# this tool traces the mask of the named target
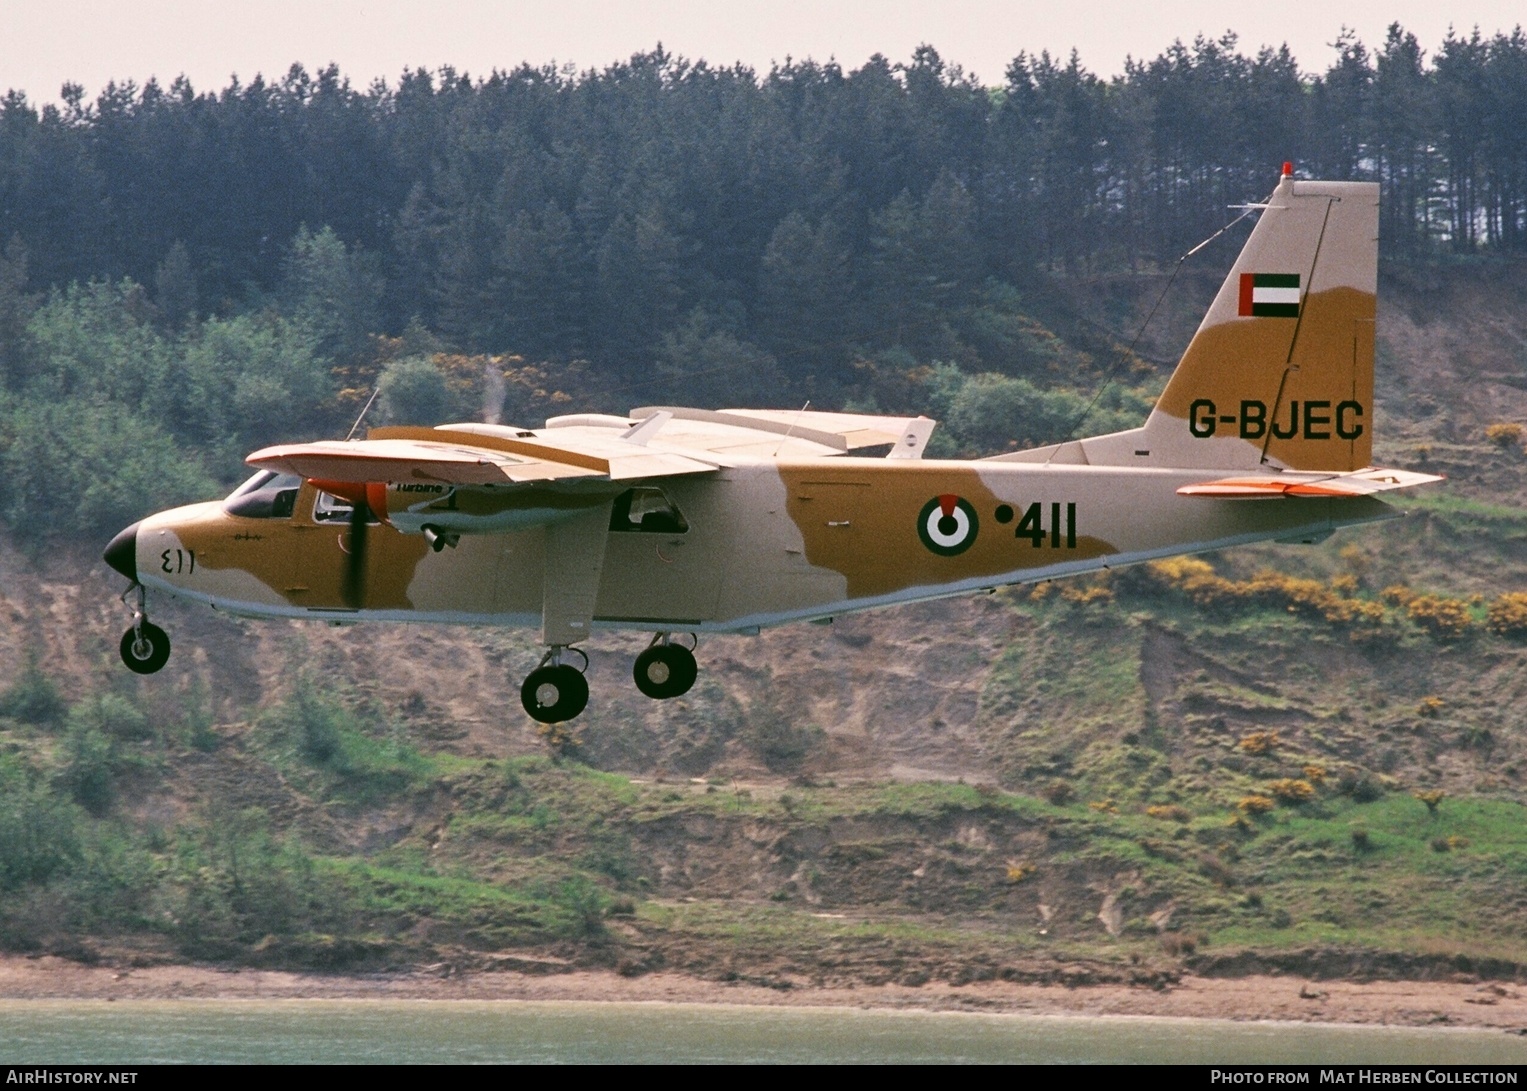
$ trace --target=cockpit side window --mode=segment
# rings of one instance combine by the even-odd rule
[[[228,514],[249,518],[275,519],[291,517],[303,479],[296,474],[280,474],[273,471],[262,471],[245,482],[225,500],[223,507]]]
[[[688,532],[689,524],[677,507],[660,489],[651,487],[635,487],[619,495],[613,503],[609,530],[613,532],[627,532],[680,534]]]

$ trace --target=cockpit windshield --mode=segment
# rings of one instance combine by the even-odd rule
[[[250,518],[291,518],[296,500],[303,479],[296,474],[284,474],[266,470],[256,474],[233,491],[225,501],[223,507],[228,514]]]

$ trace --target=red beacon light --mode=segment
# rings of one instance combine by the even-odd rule
[[[1282,168],[1282,177],[1292,177],[1294,172],[1294,164],[1290,161],[1284,161]]]

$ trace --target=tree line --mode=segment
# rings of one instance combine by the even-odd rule
[[[187,82],[110,85],[91,102],[77,85],[40,110],[14,90],[0,105],[0,463],[9,485],[0,514],[12,527],[101,534],[168,503],[213,495],[241,473],[243,454],[268,442],[344,434],[374,389],[380,392],[371,420],[499,419],[533,425],[550,413],[672,401],[701,405],[787,405],[930,413],[944,420],[935,454],[975,453],[1066,438],[1099,388],[1088,431],[1138,424],[1149,403],[1151,371],[1112,338],[1134,312],[1120,292],[1096,292],[1091,310],[1055,280],[1161,269],[1236,214],[1227,207],[1266,195],[1286,158],[1306,176],[1377,179],[1384,188],[1383,253],[1399,262],[1527,249],[1527,68],[1524,34],[1450,36],[1431,57],[1397,25],[1376,52],[1345,34],[1327,71],[1304,74],[1286,49],[1243,54],[1232,36],[1178,45],[1105,81],[1070,60],[1019,55],[999,87],[984,87],[925,45],[904,65],[877,56],[857,70],[793,60],[766,73],[686,61],[658,49],[596,72],[525,67],[475,80],[447,69],[356,89],[334,68],[198,94]]]
[[[724,331],[789,363],[802,355],[846,361],[858,345],[939,349],[938,316],[973,301],[989,281],[1021,285],[1043,271],[1084,272],[1167,264],[1227,219],[1227,206],[1264,196],[1287,158],[1306,176],[1378,179],[1384,187],[1384,246],[1391,257],[1527,249],[1527,36],[1450,35],[1431,56],[1397,24],[1376,51],[1344,33],[1329,69],[1305,74],[1286,48],[1242,53],[1233,35],[1178,44],[1105,80],[1071,59],[1018,55],[1001,86],[985,87],[926,45],[901,65],[877,56],[855,71],[807,60],[779,65],[767,73],[683,60],[659,49],[597,71],[523,67],[475,80],[446,68],[357,89],[334,67],[197,93],[187,81],[111,84],[91,102],[77,84],[64,87],[63,105],[38,108],[13,89],[0,104],[0,234],[14,262],[24,252],[30,289],[125,276],[156,291],[170,311],[229,314],[259,303],[280,285],[296,233],[330,228],[361,259],[346,299],[394,335],[414,319],[459,349],[591,360],[609,368],[648,369],[671,338]]]

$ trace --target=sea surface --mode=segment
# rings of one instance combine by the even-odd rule
[[[1136,1017],[1050,1016],[660,1003],[393,1000],[161,1001],[0,1001],[0,1064],[304,1063],[878,1063],[1347,1063],[1527,1063],[1527,1037],[1497,1031],[1264,1023]]]

